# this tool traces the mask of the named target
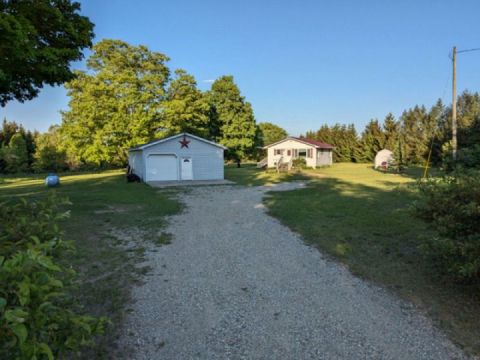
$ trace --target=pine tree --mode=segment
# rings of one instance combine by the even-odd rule
[[[416,105],[413,109],[410,109],[404,111],[400,119],[402,128],[402,133],[404,161],[408,164],[424,164],[427,159],[430,147],[432,137],[434,137],[436,132],[436,127],[435,120],[430,117],[425,107]]]
[[[383,126],[383,130],[385,138],[384,143],[382,147],[391,151],[395,152],[398,146],[399,138],[400,135],[399,130],[399,125],[395,119],[392,113],[388,113],[384,120]]]
[[[13,173],[24,172],[28,170],[28,152],[26,142],[23,136],[19,132],[11,137],[10,141],[8,146],[2,148],[2,156],[6,164],[6,171],[9,173]]]
[[[362,161],[368,162],[372,162],[375,158],[376,154],[382,149],[385,142],[385,136],[379,124],[378,120],[372,119],[366,126],[361,138],[361,146],[362,148],[361,153],[361,157]]]

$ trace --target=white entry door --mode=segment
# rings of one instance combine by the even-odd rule
[[[181,160],[181,179],[184,180],[193,180],[192,160],[192,158],[190,157],[182,157]]]

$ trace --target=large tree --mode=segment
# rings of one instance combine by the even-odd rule
[[[165,100],[166,92],[165,88],[169,79],[169,70],[165,64],[169,57],[157,52],[152,52],[144,46],[133,46],[118,40],[104,40],[93,46],[93,53],[87,62],[88,72],[78,72],[75,79],[66,84],[70,99],[69,110],[63,113],[62,133],[65,137],[69,154],[76,154],[80,161],[98,166],[105,165],[123,165],[126,161],[128,148],[151,140],[159,129],[164,129],[162,104]]]
[[[211,125],[212,128],[218,128],[219,132],[217,140],[222,144],[228,148],[227,156],[237,161],[239,166],[241,159],[252,154],[254,149],[256,133],[256,124],[251,104],[247,102],[236,85],[232,76],[222,76],[213,83],[209,94],[209,98],[212,109],[210,120],[218,125]]]
[[[428,110],[423,106],[417,106],[416,106],[403,112],[400,118],[402,135],[402,146],[404,155],[404,159],[407,164],[424,164],[427,160],[432,140],[436,136],[438,124],[436,118],[430,115]]]
[[[279,126],[269,122],[262,122],[258,124],[258,142],[259,146],[265,146],[274,143],[283,139],[288,135],[284,129]]]
[[[209,137],[209,113],[210,107],[207,97],[201,91],[197,89],[197,84],[194,77],[183,70],[179,69],[175,71],[175,78],[170,82],[167,93],[166,99],[163,105],[163,125],[166,135],[175,134],[181,132],[187,132],[204,137]]]
[[[399,128],[399,123],[395,119],[392,113],[388,113],[383,122],[384,141],[383,148],[389,150],[393,152],[398,148],[399,139],[400,135]]]
[[[72,79],[73,74],[69,67],[70,62],[82,59],[82,49],[91,46],[91,41],[93,37],[93,25],[88,18],[80,15],[80,3],[67,0],[1,0],[0,5],[0,105],[4,106],[9,101],[15,99],[22,102],[34,98],[44,84],[57,85]]]
[[[377,119],[372,119],[366,126],[362,134],[361,141],[362,150],[361,152],[362,160],[368,162],[372,162],[374,159],[378,151],[382,150],[385,141],[385,137],[382,129]]]

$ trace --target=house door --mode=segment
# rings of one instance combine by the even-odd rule
[[[192,162],[192,158],[190,157],[182,157],[181,160],[181,179],[184,180],[193,180]]]

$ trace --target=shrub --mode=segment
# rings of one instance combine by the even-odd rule
[[[293,159],[292,163],[294,168],[301,169],[303,169],[307,167],[306,161],[305,158],[295,158],[297,159]]]
[[[456,161],[453,161],[451,151],[447,152],[444,158],[444,167],[448,170],[452,170],[456,168],[464,168],[468,169],[473,168],[480,169],[480,144],[475,145],[470,147],[462,148],[457,151],[457,157]]]
[[[75,250],[71,244],[63,240],[63,235],[57,223],[66,217],[69,213],[60,211],[60,207],[65,205],[67,201],[61,201],[53,195],[43,201],[28,201],[24,200],[0,204],[0,359],[49,359],[68,356],[79,351],[81,347],[91,344],[93,335],[101,333],[106,320],[80,314],[80,307],[68,294],[66,287],[71,285],[75,274],[73,270],[61,265],[58,260],[65,252]]]
[[[430,223],[439,234],[432,238],[424,239],[421,247],[439,266],[442,272],[450,274],[459,279],[469,281],[480,281],[480,275],[480,175],[476,170],[467,172],[457,172],[452,175],[437,179],[432,179],[418,184],[420,199],[415,202],[414,209],[416,216]]]

